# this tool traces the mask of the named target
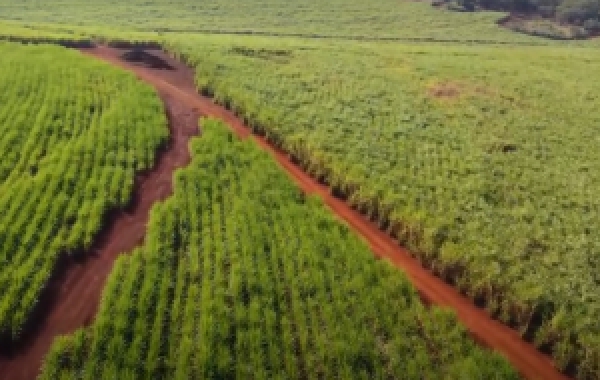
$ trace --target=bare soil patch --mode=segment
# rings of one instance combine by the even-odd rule
[[[462,92],[459,84],[450,82],[441,82],[443,83],[438,83],[429,87],[428,92],[429,96],[440,99],[451,99],[458,98]]]
[[[130,251],[143,242],[150,209],[155,202],[163,200],[172,194],[173,173],[175,169],[185,166],[190,162],[190,156],[187,144],[190,138],[198,133],[197,121],[200,114],[170,94],[159,90],[159,94],[164,102],[171,134],[169,144],[158,153],[155,167],[150,171],[138,174],[135,183],[133,198],[127,210],[108,212],[106,227],[97,237],[91,252],[83,253],[76,258],[65,258],[57,269],[56,273],[43,295],[26,334],[20,344],[0,344],[3,348],[0,354],[0,379],[13,380],[35,379],[38,374],[43,358],[56,336],[71,333],[77,329],[89,325],[94,319],[105,282],[118,255]]]

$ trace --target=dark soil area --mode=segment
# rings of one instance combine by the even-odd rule
[[[174,68],[161,58],[142,49],[133,49],[128,51],[127,51],[121,55],[122,59],[130,63],[152,69],[165,70],[174,70]]]

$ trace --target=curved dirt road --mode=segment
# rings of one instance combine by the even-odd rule
[[[271,153],[278,162],[305,192],[319,195],[337,216],[344,220],[369,242],[375,255],[388,259],[407,274],[414,285],[428,302],[454,309],[461,321],[475,337],[477,341],[502,353],[519,371],[525,378],[549,380],[569,378],[556,370],[550,358],[540,352],[532,345],[522,340],[517,332],[490,317],[484,310],[478,308],[469,300],[461,295],[452,287],[425,269],[390,237],[340,199],[334,197],[326,186],[320,184],[291,162],[286,154],[277,150],[262,138],[254,135],[234,114],[215,104],[209,99],[198,94],[195,87],[193,71],[160,51],[151,51],[152,54],[160,57],[172,67],[173,71],[155,70],[126,62],[120,59],[123,50],[105,47],[91,49],[85,49],[83,52],[136,73],[139,78],[150,83],[161,93],[167,93],[206,116],[210,116],[223,120],[242,138],[250,136],[263,148]]]
[[[168,93],[159,92],[167,111],[170,130],[170,140],[167,148],[157,154],[157,160],[152,170],[140,175],[136,178],[132,202],[128,210],[117,212],[110,215],[108,225],[97,237],[93,247],[80,262],[70,260],[59,270],[63,273],[50,283],[49,290],[42,298],[41,314],[32,322],[32,329],[28,331],[20,347],[10,347],[13,352],[0,354],[0,379],[13,380],[28,380],[36,378],[44,356],[57,335],[72,333],[77,329],[88,325],[93,321],[106,280],[118,255],[129,251],[143,242],[150,209],[155,202],[167,198],[172,192],[173,171],[188,164],[191,158],[188,149],[188,140],[198,133],[197,121],[198,113]]]

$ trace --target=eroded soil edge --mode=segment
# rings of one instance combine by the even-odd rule
[[[115,260],[119,254],[129,252],[137,246],[143,243],[150,209],[155,202],[163,200],[172,194],[173,172],[178,168],[186,166],[191,159],[188,149],[188,142],[191,137],[198,134],[197,122],[199,113],[170,94],[159,89],[158,92],[164,103],[169,124],[170,136],[168,143],[157,154],[155,165],[153,169],[137,175],[130,205],[124,210],[111,211],[107,214],[105,227],[98,235],[90,252],[83,253],[76,258],[64,258],[40,300],[39,306],[33,316],[22,339],[17,344],[13,343],[0,342],[0,379],[13,380],[36,379],[43,359],[56,336],[72,333],[79,328],[90,325],[96,314],[103,288]],[[149,63],[158,70],[166,70],[171,69],[155,61]],[[144,59],[134,54],[132,58]]]

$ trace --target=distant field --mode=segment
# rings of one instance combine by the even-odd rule
[[[103,224],[107,210],[128,205],[136,171],[152,167],[156,149],[166,140],[168,133],[161,102],[149,87],[140,83],[131,75],[84,57],[76,52],[52,46],[28,46],[0,43],[0,105],[0,149],[2,156],[0,163],[0,293],[0,340],[3,344],[20,338],[33,310],[38,306],[41,293],[56,270],[63,255],[75,255],[89,249]]]
[[[257,38],[209,38],[183,39],[171,48],[186,55],[197,68],[198,87],[241,115],[258,131],[265,134],[299,160],[314,175],[322,178],[402,241],[436,271],[508,323],[516,326],[540,346],[558,346],[554,353],[559,365],[565,367],[573,361],[584,361],[582,372],[598,366],[600,324],[596,317],[600,311],[600,238],[595,232],[600,226],[600,175],[598,140],[600,82],[591,79],[589,67],[600,62],[600,53],[592,49],[465,47],[418,45],[338,43],[316,44]]]
[[[49,1],[25,0],[17,2],[9,0],[0,0],[0,19],[18,21],[31,25],[37,23],[54,23],[78,26],[111,26],[129,30],[175,32],[242,32],[288,34],[298,34],[306,36],[331,36],[381,38],[496,41],[530,42],[543,43],[544,40],[511,32],[497,26],[496,22],[504,14],[492,12],[470,14],[438,10],[430,6],[429,2],[386,0],[363,1],[357,0],[334,0],[330,1],[310,0],[301,2],[278,0],[251,0],[241,1],[221,0],[206,2],[187,0],[136,0],[128,1],[106,0],[99,3],[86,0],[55,0]]]

